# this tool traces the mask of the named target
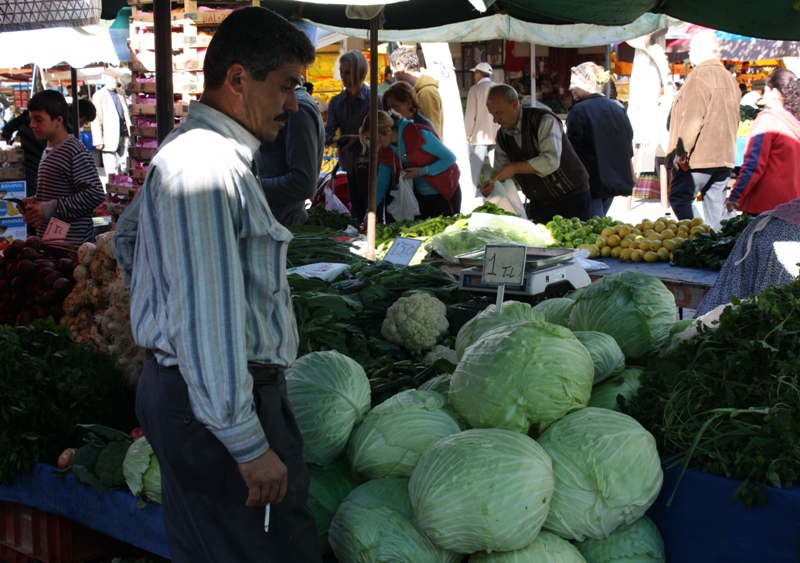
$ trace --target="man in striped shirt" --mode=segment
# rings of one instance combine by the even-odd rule
[[[235,11],[221,23],[209,46],[204,63],[205,89],[200,101],[191,103],[187,120],[167,137],[151,162],[143,189],[120,219],[114,245],[119,264],[131,279],[131,320],[135,341],[149,352],[137,392],[137,415],[161,465],[164,523],[172,561],[192,563],[253,562],[312,563],[321,562],[314,518],[307,505],[309,474],[303,459],[303,443],[287,397],[283,370],[296,359],[298,337],[285,270],[286,251],[291,234],[274,219],[260,183],[254,157],[261,143],[272,142],[298,107],[294,88],[303,83],[302,68],[314,60],[314,48],[304,33],[271,11],[253,6]]]
[[[66,240],[78,244],[94,239],[92,216],[95,208],[105,200],[104,190],[92,157],[82,143],[67,131],[68,106],[63,95],[56,91],[46,90],[33,96],[29,101],[30,127],[38,139],[48,141],[39,164],[36,196],[24,199],[25,204],[22,209],[24,222],[35,227],[38,236],[43,236],[51,217],[69,223]]]

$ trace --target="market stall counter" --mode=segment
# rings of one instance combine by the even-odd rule
[[[628,271],[650,274],[660,279],[675,297],[676,306],[680,308],[697,309],[705,294],[710,290],[717,278],[718,272],[707,269],[679,267],[674,267],[666,262],[644,263],[625,262],[614,258],[601,258],[597,260],[607,265],[609,269],[588,272],[592,281],[601,277]]]
[[[56,467],[39,463],[31,474],[21,474],[9,486],[0,486],[0,500],[28,506],[51,514],[63,516],[86,527],[126,543],[164,557],[170,557],[165,536],[161,505],[147,503],[140,508],[137,499],[126,490],[99,491],[92,487],[76,482],[71,474],[60,474]]]

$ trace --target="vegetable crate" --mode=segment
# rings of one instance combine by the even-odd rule
[[[11,563],[26,563],[30,558],[47,563],[73,563],[113,555],[120,545],[118,541],[97,531],[92,530],[61,516],[52,514],[27,506],[10,502],[0,501],[0,561]]]

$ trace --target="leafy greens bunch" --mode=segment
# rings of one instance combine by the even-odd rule
[[[714,474],[743,480],[735,494],[746,506],[768,502],[765,491],[770,488],[790,487],[800,479],[800,278],[790,284],[764,290],[755,299],[740,301],[734,297],[733,306],[724,310],[715,329],[698,324],[699,334],[649,364],[637,396],[626,410],[652,432],[662,453],[675,454],[674,465],[693,466]]]

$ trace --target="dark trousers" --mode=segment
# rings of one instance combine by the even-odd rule
[[[433,217],[443,216],[451,216],[460,213],[462,197],[460,186],[454,193],[452,197],[449,201],[441,194],[421,195],[415,191],[414,194],[419,205],[420,213],[416,218],[422,220]]]
[[[526,208],[527,218],[536,224],[545,224],[550,221],[555,215],[559,215],[565,218],[571,218],[576,217],[583,221],[587,221],[590,217],[590,203],[591,199],[589,190],[578,194],[569,194],[551,203],[544,205],[541,203],[529,201]]]
[[[363,222],[367,212],[368,203],[367,202],[367,196],[360,193],[358,185],[358,175],[354,172],[347,172],[348,192],[351,204],[351,212],[354,217]]]
[[[726,209],[727,185],[731,175],[732,169],[728,168],[713,168],[711,169],[696,169],[685,171],[678,169],[673,169],[669,195],[669,201],[673,211],[679,220],[691,219],[695,216],[693,204],[698,193],[702,193],[704,221],[716,231],[721,229],[721,221],[727,218],[728,214]]]
[[[287,397],[285,380],[281,376],[277,384],[258,387],[254,392],[254,402],[271,448],[286,465],[288,472],[288,491],[282,502],[271,507],[269,532],[264,531],[265,508],[261,507],[245,508],[248,491],[237,464],[223,445],[193,416],[186,384],[177,367],[168,368],[158,365],[153,355],[149,352],[137,392],[136,412],[145,434],[161,464],[163,513],[168,544],[173,561],[177,563],[321,563],[321,556],[313,515],[307,505],[309,474],[303,459],[302,439]]]

